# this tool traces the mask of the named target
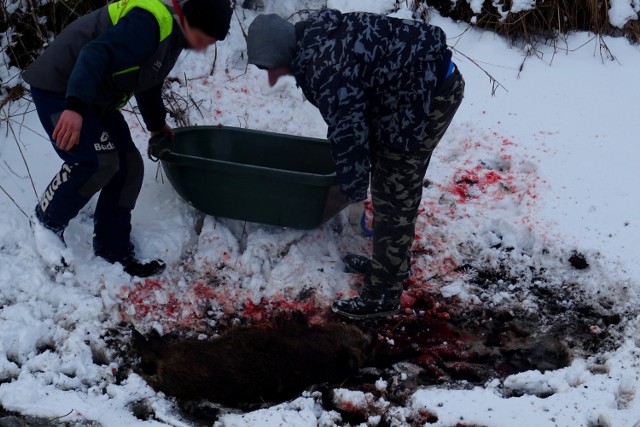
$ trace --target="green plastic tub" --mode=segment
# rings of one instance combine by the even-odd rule
[[[166,137],[149,143],[149,155],[159,159],[170,182],[180,196],[198,210],[210,215],[266,224],[303,229],[314,228],[335,215],[348,204],[336,185],[335,166],[331,156],[328,141],[324,140],[230,127],[216,127],[204,126],[175,129],[175,138],[172,142]]]

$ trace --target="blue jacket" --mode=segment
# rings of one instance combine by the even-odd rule
[[[115,25],[88,44],[82,49],[71,74],[69,78],[66,94],[70,109],[82,112],[87,106],[91,105],[102,79],[118,70],[124,69],[144,62],[155,52],[159,43],[159,29],[158,24],[152,14],[141,9],[135,9],[124,17]],[[166,112],[162,97],[162,83],[134,95],[146,125],[151,130],[161,129],[165,123]]]
[[[99,113],[119,108],[132,94],[136,97],[140,111],[149,130],[158,130],[164,127],[166,112],[161,95],[164,80],[176,61],[180,53],[187,45],[179,25],[174,21],[172,34],[164,42],[160,41],[158,21],[151,13],[139,8],[133,9],[118,21],[116,25],[111,25],[105,6],[74,21],[58,36],[54,42],[25,72],[23,77],[26,82],[39,89],[65,94],[69,108],[82,114],[92,111]],[[138,71],[114,76],[118,71],[141,65]]]

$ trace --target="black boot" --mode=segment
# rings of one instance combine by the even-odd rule
[[[367,257],[362,255],[352,254],[348,254],[341,258],[346,267],[345,270],[348,273],[362,274],[366,274],[369,269],[371,265],[371,260]]]
[[[113,253],[101,250],[94,239],[94,251],[96,255],[111,263],[118,263],[122,264],[124,271],[132,276],[141,277],[148,277],[160,274],[165,270],[166,264],[161,259],[157,259],[146,262],[142,262],[136,259],[134,252],[134,247],[132,243],[129,243],[128,248],[128,253],[124,256],[114,256]]]
[[[141,262],[135,259],[136,258],[132,258],[126,261],[121,261],[122,266],[123,264],[124,271],[132,276],[141,277],[148,277],[160,274],[165,270],[166,264],[161,259],[157,259],[147,262]]]
[[[332,311],[350,319],[359,320],[394,315],[399,313],[400,309],[400,299],[401,293],[394,292],[374,297],[366,292],[363,292],[360,296],[353,298],[335,301],[332,306]]]

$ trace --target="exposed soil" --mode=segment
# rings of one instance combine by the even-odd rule
[[[82,427],[98,427],[102,426],[94,421],[87,420],[76,422],[64,422],[55,418],[51,419],[38,417],[24,416],[18,413],[6,410],[0,405],[0,427]]]

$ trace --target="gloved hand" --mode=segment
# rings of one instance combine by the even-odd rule
[[[167,136],[169,137],[171,141],[173,141],[175,137],[175,135],[173,129],[167,124],[165,124],[164,127],[158,130],[154,131],[151,132],[151,138],[153,139],[160,138],[166,135]]]
[[[149,159],[154,162],[158,162],[162,156],[162,154],[170,151],[166,148],[162,150],[158,153],[157,146],[158,141],[166,135],[172,142],[175,137],[175,135],[171,127],[167,124],[165,124],[164,127],[159,130],[151,132],[151,137],[148,143],[147,154]]]
[[[366,223],[366,213],[364,200],[360,202],[350,204],[348,208],[348,219],[350,224],[357,234],[362,235],[366,237],[373,237],[373,231],[367,228]]]

